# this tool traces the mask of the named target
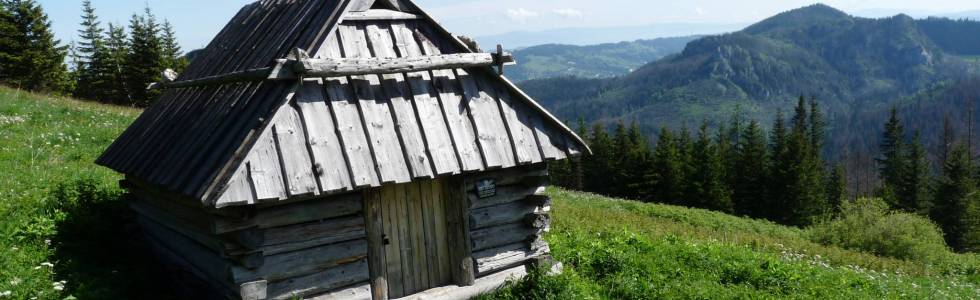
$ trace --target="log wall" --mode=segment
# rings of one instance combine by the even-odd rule
[[[550,256],[550,250],[542,235],[550,229],[550,217],[551,201],[544,193],[549,180],[545,163],[528,166],[471,175],[465,177],[464,182],[468,208],[469,236],[476,277],[482,277],[520,265],[532,263],[535,259]],[[489,197],[479,198],[476,183],[486,179],[492,179],[496,185],[496,195]]]
[[[201,209],[160,197],[153,189],[129,184],[128,188],[132,196],[129,205],[136,214],[136,219],[161,258],[176,265],[200,278],[226,298],[255,299],[290,299],[316,296],[321,299],[335,299],[364,298],[369,286],[366,233],[360,193],[332,197],[223,215],[208,213]]]

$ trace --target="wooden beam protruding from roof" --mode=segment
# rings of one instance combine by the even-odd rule
[[[496,53],[466,53],[397,58],[350,58],[310,59],[303,50],[297,51],[288,59],[277,60],[275,66],[181,81],[156,83],[150,86],[151,89],[158,89],[181,88],[205,85],[213,85],[240,82],[266,80],[293,80],[305,77],[337,77],[376,74],[388,74],[448,69],[471,68],[497,66],[502,71],[502,66],[515,63],[512,54],[503,52],[501,46]]]

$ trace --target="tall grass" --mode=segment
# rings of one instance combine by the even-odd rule
[[[535,275],[509,285],[483,299],[566,299],[570,296],[583,299],[847,299],[918,298],[972,299],[980,297],[977,279],[962,271],[980,266],[973,256],[960,255],[942,265],[890,258],[813,243],[805,231],[764,221],[744,219],[708,211],[613,200],[591,195],[551,189],[554,200],[554,231],[548,236],[555,258],[565,263],[565,273],[557,276]]]
[[[144,295],[159,292],[150,285],[134,284],[135,280],[149,277],[146,252],[128,249],[131,237],[123,220],[126,212],[117,200],[121,193],[117,186],[120,176],[109,170],[92,164],[95,159],[140,112],[134,109],[103,105],[32,93],[0,87],[0,298],[25,299],[46,299],[81,298],[88,299],[120,299],[136,297],[135,289],[145,289]]]

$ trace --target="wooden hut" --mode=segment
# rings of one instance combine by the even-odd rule
[[[581,139],[499,73],[512,59],[504,52],[478,53],[448,32],[409,0],[264,0],[245,6],[178,78],[155,85],[163,94],[98,158],[98,163],[126,175],[123,185],[132,196],[130,204],[156,252],[221,297],[250,299],[465,298],[499,285],[506,277],[522,275],[528,263],[548,260],[549,246],[539,237],[549,226],[550,200],[542,193],[548,177],[545,163],[589,152]]]

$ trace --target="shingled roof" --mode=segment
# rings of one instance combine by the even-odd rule
[[[195,199],[210,208],[267,203],[343,192],[394,183],[558,160],[590,151],[580,138],[490,66],[381,74],[283,80],[265,79],[170,88],[123,133],[96,162],[140,182]],[[264,0],[245,6],[177,80],[183,82],[203,81],[211,77],[269,69],[304,52],[316,59],[371,58],[394,59],[473,52],[409,0]]]

